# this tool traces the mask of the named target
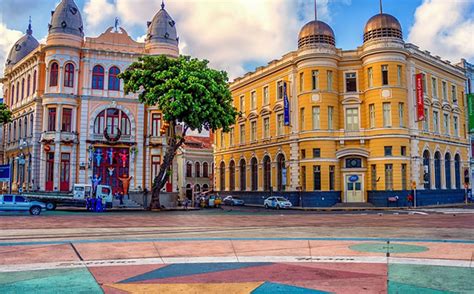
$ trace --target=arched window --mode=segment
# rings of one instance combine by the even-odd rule
[[[235,162],[232,160],[231,159],[229,166],[229,189],[230,191],[234,191],[235,189]]]
[[[121,135],[131,135],[131,124],[129,119],[127,115],[121,110],[114,108],[111,108],[104,110],[97,115],[95,119],[94,126],[94,134],[103,134],[106,129],[109,135],[114,135],[118,134],[119,130],[120,130]]]
[[[445,156],[445,173],[446,189],[450,189],[452,188],[451,181],[451,157],[449,153],[446,153]]]
[[[209,187],[207,184],[204,184],[202,188],[203,192],[204,192],[208,191]]]
[[[461,189],[461,168],[460,170],[461,164],[460,155],[458,154],[456,154],[454,159],[455,165],[455,175],[456,189]]]
[[[225,163],[223,162],[221,162],[220,167],[220,189],[221,191],[225,191]]]
[[[286,179],[283,177],[286,177],[285,158],[283,154],[279,154],[277,158],[277,187],[278,191],[283,191],[286,184]]]
[[[32,93],[34,94],[36,91],[36,86],[37,74],[36,69],[33,74],[33,82]]]
[[[22,121],[21,117],[18,121],[18,139],[21,139],[22,137]]]
[[[198,178],[201,176],[200,173],[200,164],[201,163],[197,162],[195,164],[195,177]]]
[[[14,104],[15,102],[15,85],[12,85],[11,94],[10,92],[11,100],[11,104]]]
[[[12,140],[11,136],[12,130],[12,126],[9,122],[8,129],[8,141],[9,143],[12,141],[11,138]]]
[[[17,139],[17,132],[16,125],[16,121],[14,121],[13,124],[13,141],[15,142]]]
[[[200,185],[198,184],[197,183],[194,187],[194,191],[196,192],[200,192],[201,188],[200,190]]]
[[[435,189],[441,189],[441,154],[438,152],[436,152],[434,158],[435,177]]]
[[[428,150],[425,150],[423,154],[423,173],[424,189],[429,190],[427,189],[431,189],[431,174],[430,167],[431,169],[430,162],[430,154]]]
[[[246,183],[246,164],[245,159],[242,158],[240,161],[239,165],[240,171],[240,191],[244,191],[247,190]]]
[[[270,191],[271,183],[271,161],[269,156],[265,156],[263,160],[263,173],[264,187],[264,191]]]
[[[23,100],[25,96],[25,80],[23,77],[21,87],[21,100]]]
[[[59,68],[58,63],[55,62],[51,64],[50,71],[50,81],[49,86],[52,87],[57,86],[58,84],[58,78]]]
[[[20,88],[20,84],[21,83],[17,82],[16,89],[16,97],[15,102],[18,102],[20,98],[20,91],[19,93]]]
[[[29,97],[30,95],[31,78],[31,75],[28,75],[27,80],[27,95],[25,96]]]
[[[257,160],[256,158],[252,158],[251,163],[251,190],[253,191],[257,191],[258,189],[258,165]]]
[[[103,90],[104,88],[104,69],[102,66],[98,65],[96,65],[95,67],[94,65],[92,76],[92,89],[99,89]]]
[[[26,115],[24,118],[24,136],[25,138],[28,137],[28,118]]]
[[[189,161],[186,165],[186,177],[192,177],[192,165]]]
[[[114,66],[109,69],[109,84],[108,86],[109,90],[118,91],[120,90],[120,80],[118,77],[118,76],[120,73],[120,69],[117,67]]]
[[[34,116],[32,113],[30,116],[30,136],[33,136],[34,125],[33,121],[34,123]]]
[[[73,87],[74,85],[74,65],[71,63],[67,63],[64,70],[65,74],[64,81],[64,86],[67,87]]]
[[[208,164],[209,163],[205,162],[203,164],[203,176],[204,178],[208,178],[209,176]]]

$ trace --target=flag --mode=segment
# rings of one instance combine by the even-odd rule
[[[289,101],[287,93],[287,84],[285,81],[283,84],[283,88],[284,106],[284,124],[285,126],[289,126],[290,124],[290,116]]]

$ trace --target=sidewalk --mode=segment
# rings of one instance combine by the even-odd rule
[[[374,211],[400,210],[415,210],[419,209],[440,208],[456,208],[469,207],[474,206],[474,203],[467,203],[469,204],[462,203],[457,204],[435,205],[426,206],[410,207],[402,206],[398,207],[394,206],[386,207],[369,207],[371,206],[363,207],[301,207],[295,206],[290,208],[291,210],[310,211],[365,211],[369,210]],[[252,207],[256,207],[263,208],[265,205],[253,204],[245,204],[245,206]]]

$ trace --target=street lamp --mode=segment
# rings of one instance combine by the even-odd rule
[[[20,194],[23,192],[23,184],[25,175],[25,171],[24,169],[26,161],[25,159],[25,155],[23,152],[23,148],[25,147],[28,149],[29,146],[27,141],[25,140],[20,140],[19,145],[20,152],[21,152],[17,158],[18,162],[18,164],[21,168],[20,179],[20,184],[18,190]],[[31,157],[29,152],[28,156],[30,159],[28,170],[29,175],[28,176],[28,182],[30,181],[31,161]],[[29,183],[27,183],[27,190],[29,190]]]

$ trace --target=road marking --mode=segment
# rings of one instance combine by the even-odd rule
[[[428,213],[420,211],[410,211],[409,214],[412,215],[417,215],[415,214],[422,215],[429,215]]]

